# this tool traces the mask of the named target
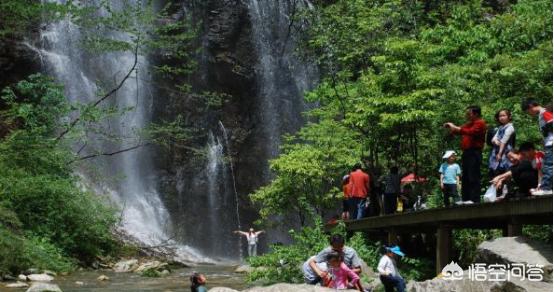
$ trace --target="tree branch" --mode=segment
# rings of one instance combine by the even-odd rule
[[[140,144],[131,147],[122,149],[112,152],[105,152],[92,154],[77,158],[77,159],[72,160],[67,164],[71,164],[78,161],[81,161],[102,156],[111,156],[129,151],[137,149],[141,147],[149,145],[148,143],[144,144],[138,143]]]
[[[136,69],[138,63],[138,59],[139,39],[137,41],[134,51],[134,61],[132,66],[123,79],[119,83],[119,84],[103,96],[90,105],[90,107],[95,107],[111,96],[119,90],[123,85],[126,81]],[[76,126],[81,120],[82,114],[73,120],[67,128],[63,131],[60,134],[55,140],[57,142],[60,140]]]

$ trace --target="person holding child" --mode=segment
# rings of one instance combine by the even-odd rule
[[[338,290],[355,288],[359,291],[364,291],[360,283],[360,277],[343,262],[343,254],[337,251],[333,251],[327,254],[327,270],[322,278],[323,286],[334,289]]]
[[[450,197],[455,201],[459,200],[458,199],[458,188],[460,184],[460,180],[461,170],[460,166],[456,162],[456,155],[455,151],[449,150],[445,152],[442,158],[446,160],[446,162],[442,163],[439,169],[440,177],[440,184],[443,195],[444,206],[449,208],[450,204]]]
[[[345,246],[345,241],[343,237],[338,234],[334,234],[330,239],[330,246],[324,249],[318,253],[315,257],[310,259],[308,264],[315,273],[321,280],[325,274],[325,271],[321,270],[317,263],[322,263],[327,261],[327,257],[329,253],[336,252],[340,252],[343,256],[343,260],[347,267],[354,271],[355,273],[360,274],[361,272],[361,267],[362,263],[357,253],[353,248]]]

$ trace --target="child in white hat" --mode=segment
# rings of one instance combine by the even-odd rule
[[[444,206],[449,208],[450,204],[450,199],[451,197],[454,201],[458,200],[458,187],[460,184],[461,167],[456,163],[456,155],[455,151],[449,150],[445,152],[442,158],[447,161],[442,163],[439,169],[440,177],[440,183],[441,189],[443,193]]]

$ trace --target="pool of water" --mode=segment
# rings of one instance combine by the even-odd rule
[[[65,292],[103,291],[108,292],[143,291],[158,291],[162,292],[179,291],[190,291],[189,281],[189,277],[193,272],[197,272],[205,274],[208,280],[208,288],[222,286],[240,290],[246,288],[244,280],[244,275],[240,274],[234,273],[236,266],[198,265],[198,266],[173,270],[171,274],[165,277],[155,278],[144,277],[134,273],[117,273],[108,270],[102,271],[78,271],[66,276],[57,276],[53,283],[57,284]],[[27,289],[9,289],[0,284],[0,292],[17,291],[24,291]],[[111,280],[102,282],[96,279],[101,275],[107,275]],[[77,281],[83,282],[85,285],[76,285]]]

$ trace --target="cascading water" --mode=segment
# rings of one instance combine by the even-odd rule
[[[152,154],[150,148],[140,148],[109,157],[100,157],[90,161],[100,175],[100,179],[95,178],[89,170],[81,170],[82,174],[96,189],[109,194],[122,210],[121,227],[130,235],[143,244],[153,246],[164,244],[176,244],[169,233],[172,229],[168,213],[157,191],[157,180],[152,164]],[[108,90],[115,86],[132,67],[135,60],[134,53],[110,53],[99,56],[90,55],[82,50],[82,31],[67,19],[48,25],[41,33],[41,45],[39,49],[47,72],[52,75],[66,87],[66,93],[72,102],[85,104],[96,100],[99,89],[95,82],[107,84]],[[82,152],[90,154],[98,151],[109,152],[130,148],[141,143],[136,133],[150,122],[152,98],[146,71],[149,65],[146,56],[138,56],[138,68],[110,100],[107,105],[117,107],[122,113],[101,126],[101,130],[112,136],[120,137],[114,141],[102,140],[99,134],[87,133],[89,142]],[[207,261],[193,249],[183,245],[177,245],[178,260],[189,261]],[[130,39],[129,35],[113,32],[110,37],[123,40]],[[113,0],[111,4],[117,8],[122,1]],[[120,176],[112,181],[108,179]]]
[[[301,61],[295,54],[294,50],[297,44],[294,29],[295,14],[301,9],[311,8],[311,3],[306,0],[248,0],[249,15],[252,23],[253,39],[258,56],[258,92],[261,98],[262,123],[267,141],[266,146],[267,158],[269,159],[277,156],[279,150],[280,138],[284,133],[293,132],[300,128],[304,122],[301,113],[307,109],[303,99],[303,94],[312,87],[317,79],[317,72],[314,66]],[[266,174],[266,179],[270,178]]]
[[[281,136],[286,133],[294,133],[305,123],[301,114],[309,108],[303,98],[304,93],[314,87],[318,76],[317,69],[313,65],[303,61],[294,53],[298,43],[297,29],[303,30],[301,23],[294,23],[296,14],[300,9],[312,9],[311,3],[306,0],[248,0],[248,7],[252,28],[252,40],[255,46],[258,57],[258,62],[256,70],[258,86],[259,104],[261,111],[261,122],[263,141],[261,141],[265,147],[265,155],[262,159],[265,163],[263,179],[266,183],[272,179],[267,162],[278,155],[281,142]],[[286,242],[288,238],[288,229],[292,226],[297,226],[296,222],[288,219],[286,215],[273,220],[280,223],[278,228],[274,229],[267,234],[268,242]]]
[[[296,0],[243,0],[247,6],[252,30],[251,40],[258,59],[256,69],[257,93],[255,97],[259,111],[254,114],[259,118],[258,129],[253,140],[264,148],[255,167],[260,174],[256,178],[239,176],[236,181],[232,162],[228,163],[224,153],[231,156],[228,133],[223,124],[213,123],[210,129],[213,134],[203,141],[207,154],[205,164],[180,170],[174,175],[176,196],[164,193],[164,201],[160,197],[157,188],[159,184],[152,161],[152,149],[142,148],[109,157],[100,157],[90,161],[101,175],[99,179],[85,168],[80,173],[100,192],[111,194],[112,199],[122,208],[122,227],[131,235],[147,245],[157,245],[168,242],[172,244],[173,232],[179,232],[178,240],[196,247],[212,257],[233,258],[237,256],[236,249],[238,237],[230,232],[241,227],[241,211],[237,185],[244,186],[244,179],[252,180],[258,185],[268,182],[270,177],[266,161],[278,155],[281,134],[297,131],[304,122],[301,114],[306,108],[302,95],[317,81],[317,72],[314,67],[299,60],[294,53],[296,43],[295,32],[291,30],[292,12],[311,6],[308,1]],[[67,95],[73,102],[88,103],[97,99],[98,84],[103,84],[102,89],[111,89],[130,69],[134,61],[134,55],[130,53],[113,53],[96,56],[87,54],[81,47],[83,31],[67,20],[48,25],[42,32],[42,44],[39,50],[42,56],[48,72],[66,86]],[[106,105],[122,109],[133,108],[103,125],[101,130],[122,138],[117,141],[101,141],[92,132],[88,136],[88,145],[82,154],[93,153],[99,149],[109,152],[134,146],[139,143],[135,134],[152,120],[152,89],[149,85],[152,81],[147,73],[149,59],[145,56],[139,56],[139,68]],[[207,261],[194,249],[180,244],[179,249],[182,260],[195,261]],[[112,38],[127,39],[128,35],[109,33]],[[124,2],[133,0],[112,0],[110,4],[115,7]],[[280,237],[269,236],[269,241],[281,241]],[[164,203],[172,210],[171,219]],[[240,254],[242,259],[242,248],[239,241]],[[211,117],[211,121],[220,119]]]
[[[242,227],[240,218],[239,201],[239,197],[236,184],[236,180],[232,158],[229,161],[233,190],[235,202],[235,208],[237,224],[237,229],[242,231]],[[221,121],[219,121],[219,125],[222,131],[225,143],[225,147],[226,147],[228,152],[230,152],[230,146],[229,139],[227,131],[225,127]],[[243,258],[242,241],[239,237],[238,246],[239,250],[239,254],[241,261]]]

